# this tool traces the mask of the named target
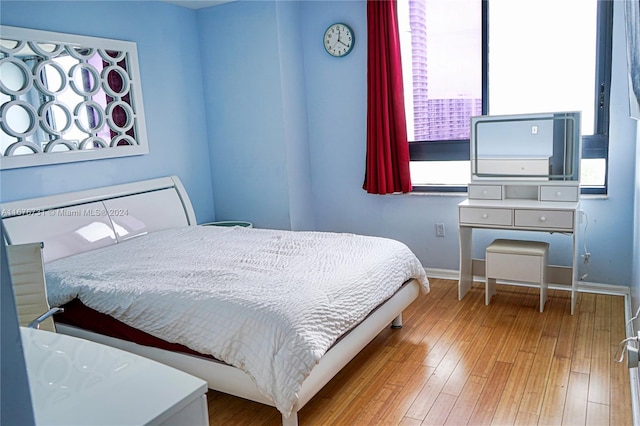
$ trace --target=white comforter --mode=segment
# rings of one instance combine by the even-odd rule
[[[210,354],[249,373],[262,393],[270,398],[284,415],[289,415],[297,397],[297,391],[314,366],[336,339],[366,317],[369,312],[389,297],[408,279],[416,278],[428,292],[428,284],[423,267],[413,253],[403,244],[394,240],[348,234],[199,226],[172,229],[153,233],[112,246],[54,261],[45,265],[49,301],[52,306],[59,306],[77,297],[86,305],[138,329],[168,341],[182,344],[202,353]]]

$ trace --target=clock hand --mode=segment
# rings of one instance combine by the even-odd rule
[[[346,47],[348,47],[345,43],[340,40],[338,40],[338,43],[340,43],[344,45]]]

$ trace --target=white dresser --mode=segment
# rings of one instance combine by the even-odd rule
[[[29,328],[21,327],[21,335],[36,425],[79,425],[179,425],[202,426],[209,424],[206,396],[207,386],[205,381],[173,368],[143,357],[108,346],[67,335]]]
[[[459,213],[460,259],[460,273],[458,291],[459,300],[463,298],[472,285],[474,276],[484,276],[484,260],[472,258],[473,244],[473,229],[484,228],[506,230],[545,232],[568,234],[572,239],[572,264],[564,266],[549,266],[548,276],[551,283],[565,285],[571,293],[571,313],[575,308],[578,285],[577,269],[578,259],[577,243],[579,224],[579,188],[577,182],[549,181],[538,183],[529,181],[497,182],[486,182],[479,183],[469,183],[469,198],[458,205]]]

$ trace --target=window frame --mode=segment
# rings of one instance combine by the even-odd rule
[[[608,181],[609,167],[608,162],[610,97],[612,54],[613,13],[613,2],[606,0],[598,0],[597,11],[596,77],[594,90],[596,102],[594,106],[595,112],[594,135],[582,135],[581,154],[581,159],[604,159],[606,168],[604,185],[600,186],[581,186],[581,194],[606,195],[608,190]],[[462,140],[416,141],[409,141],[410,161],[470,161],[470,139]],[[488,39],[489,29],[488,14],[489,0],[482,0],[482,92],[482,114],[487,114],[489,98],[488,75],[489,71],[488,58]],[[468,189],[468,185],[413,185],[413,192],[465,193]]]

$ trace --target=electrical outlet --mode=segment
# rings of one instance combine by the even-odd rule
[[[445,237],[445,227],[444,223],[436,223],[435,228],[436,226],[436,236],[439,237]]]

